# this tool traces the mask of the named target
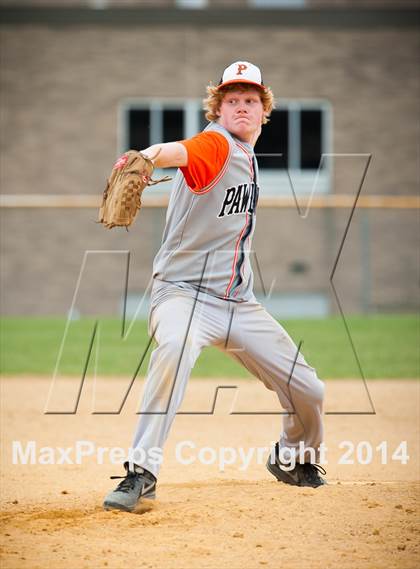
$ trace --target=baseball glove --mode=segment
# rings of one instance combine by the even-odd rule
[[[141,197],[146,186],[154,185],[160,182],[167,181],[172,179],[166,176],[158,181],[151,178],[154,168],[152,160],[156,158],[157,155],[150,159],[141,153],[133,150],[129,150],[119,158],[113,168],[104,191],[102,203],[99,212],[98,222],[103,224],[106,228],[111,229],[117,226],[122,226],[128,228],[134,221],[141,207]]]

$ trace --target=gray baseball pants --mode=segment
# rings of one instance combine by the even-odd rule
[[[306,447],[314,448],[317,461],[318,457],[317,450],[323,439],[322,406],[325,386],[318,378],[314,368],[308,365],[292,340],[280,324],[274,320],[256,299],[239,303],[225,300],[196,291],[186,283],[173,284],[156,281],[153,289],[148,331],[156,337],[157,345],[151,356],[140,412],[140,416],[132,447],[136,457],[136,449],[142,449],[146,456],[144,461],[133,461],[157,476],[160,466],[148,461],[149,450],[153,447],[163,448],[173,421],[182,401],[191,371],[203,347],[213,345],[223,350],[243,365],[270,390],[275,391],[283,408],[290,413],[284,415],[280,439],[280,447],[287,458],[287,449],[298,449],[301,440]]]

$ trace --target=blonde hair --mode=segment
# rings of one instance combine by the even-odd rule
[[[260,97],[263,105],[264,113],[262,124],[269,122],[268,116],[269,117],[274,107],[274,95],[270,88],[262,86],[261,88],[255,87],[247,83],[237,83],[227,85],[219,89],[219,88],[211,83],[207,86],[206,90],[208,95],[203,101],[203,107],[206,112],[205,117],[208,121],[216,121],[219,117],[218,113],[223,99],[226,94],[233,91],[245,92],[253,88],[260,92]]]

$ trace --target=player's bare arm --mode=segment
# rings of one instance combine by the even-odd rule
[[[168,143],[155,144],[141,151],[145,155],[149,158],[151,158],[155,168],[175,168],[187,166],[188,162],[188,156],[186,148],[180,142],[170,142]]]

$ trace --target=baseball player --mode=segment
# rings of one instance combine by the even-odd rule
[[[322,408],[324,388],[314,369],[308,365],[287,333],[257,301],[253,293],[253,275],[250,262],[251,243],[255,227],[259,188],[257,163],[253,149],[273,107],[273,93],[262,81],[260,69],[251,63],[240,61],[227,66],[219,84],[207,86],[208,96],[204,103],[209,123],[203,132],[187,140],[154,145],[141,152],[149,157],[155,157],[154,164],[157,168],[178,167],[170,197],[162,245],[154,260],[149,332],[154,335],[157,345],[151,356],[140,416],[133,443],[133,455],[125,464],[126,474],[116,488],[105,497],[104,508],[133,511],[141,498],[154,498],[160,463],[156,458],[156,449],[162,449],[177,411],[182,401],[191,370],[203,347],[213,345],[225,351],[244,366],[269,389],[276,392],[281,404],[289,413],[284,416],[281,434],[267,462],[267,469],[280,481],[293,485],[317,487],[325,483],[320,474],[326,472],[318,465],[319,447],[323,438]],[[301,462],[296,462],[297,451],[302,445],[315,451],[301,453]]]

